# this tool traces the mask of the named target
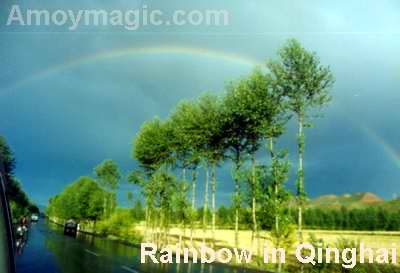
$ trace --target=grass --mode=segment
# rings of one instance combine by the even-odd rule
[[[321,239],[330,246],[335,246],[338,241],[344,239],[355,242],[363,242],[365,246],[373,249],[384,248],[391,248],[396,247],[400,237],[400,232],[370,231],[350,231],[316,230],[303,230],[303,236],[306,242],[310,242],[310,235],[314,235],[317,239]],[[257,250],[256,242],[252,245],[252,232],[249,230],[241,230],[239,233],[239,248],[251,250],[254,257],[251,264],[241,264],[236,266],[274,271],[274,265],[270,264],[263,264],[262,257],[256,258]],[[234,230],[228,229],[218,229],[215,233],[216,240],[214,249],[217,250],[223,247],[232,248],[235,246],[234,239]],[[169,244],[174,245],[178,243],[179,236],[183,234],[183,247],[191,247],[190,240],[190,230],[186,229],[183,233],[179,228],[172,228],[170,231]],[[269,238],[269,232],[264,231],[260,233],[260,244],[259,253],[263,254],[263,247],[273,247]],[[194,242],[193,246],[198,248],[202,242],[203,232],[201,229],[194,229]],[[294,262],[294,255],[295,244],[292,249],[287,251],[288,265]],[[211,247],[211,230],[206,231],[207,245]],[[135,228],[137,232],[143,233],[144,227],[140,225]],[[400,260],[399,252],[397,259]]]
[[[338,239],[343,238],[363,242],[365,246],[375,249],[380,248],[388,248],[397,247],[400,237],[400,232],[373,231],[336,231],[314,230],[306,230],[305,233],[307,239],[309,234],[314,234],[318,238],[322,238],[326,243],[330,244],[334,244]]]
[[[323,239],[327,243],[331,245],[335,244],[337,240],[343,238],[363,242],[365,246],[376,249],[379,248],[390,248],[399,243],[400,236],[400,232],[372,231],[348,231],[320,230],[304,230],[303,232],[305,240],[306,241],[312,233],[319,239]],[[221,247],[234,247],[234,230],[228,229],[217,229],[215,233],[216,242],[216,248]],[[256,248],[252,246],[252,232],[249,230],[239,230],[239,236],[240,248],[249,249],[256,253]],[[174,244],[177,243],[179,236],[183,232],[178,228],[172,228],[170,231],[170,243]],[[269,232],[264,231],[260,233],[260,242],[261,246],[271,246],[271,243],[269,239]],[[193,235],[196,246],[202,242],[203,232],[201,229],[195,229]],[[189,244],[190,229],[186,229],[183,233],[184,242],[185,246]],[[207,242],[211,242],[211,230],[206,231]],[[144,226],[140,225],[136,226],[136,228],[141,234],[144,230]]]

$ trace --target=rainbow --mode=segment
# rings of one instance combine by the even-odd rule
[[[162,47],[142,47],[122,48],[108,51],[104,51],[97,53],[80,57],[63,63],[54,65],[38,71],[23,79],[4,89],[11,90],[15,90],[40,78],[68,69],[105,60],[137,55],[166,54],[174,54],[194,56],[202,57],[212,59],[216,59],[237,64],[243,66],[253,67],[262,65],[262,63],[254,58],[238,54],[204,48],[169,46],[164,46]]]
[[[379,144],[383,149],[386,155],[387,155],[393,160],[396,165],[400,168],[400,154],[382,137],[374,130],[369,127],[363,125],[361,128],[369,136]]]
[[[10,86],[0,90],[0,95],[4,95],[8,91],[14,91],[43,77],[46,77],[56,73],[83,65],[94,63],[101,61],[129,56],[142,55],[165,54],[175,54],[201,57],[220,60],[238,65],[245,66],[250,68],[263,65],[264,64],[255,58],[238,54],[204,48],[176,46],[164,46],[160,47],[137,47],[123,48],[100,52],[79,57],[60,64],[53,65],[41,70],[37,71],[29,76],[20,80]],[[400,155],[397,151],[372,129],[366,126],[360,125],[356,123],[361,129],[381,146],[385,152],[394,162],[400,169]]]

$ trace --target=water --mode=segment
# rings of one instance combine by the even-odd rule
[[[102,238],[80,233],[77,238],[68,237],[63,235],[63,231],[60,227],[41,220],[40,222],[32,225],[29,236],[28,242],[22,254],[17,257],[17,273],[130,273],[198,273],[255,273],[256,271],[247,269],[235,268],[219,264],[205,265],[189,263],[190,264],[154,264],[150,263],[140,264],[140,252],[138,248]]]

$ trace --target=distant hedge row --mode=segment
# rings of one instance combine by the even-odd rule
[[[312,229],[339,230],[374,231],[400,231],[400,210],[390,209],[379,207],[367,207],[369,208],[357,209],[348,209],[344,208],[340,209],[326,208],[307,208],[304,212],[304,220],[305,228]],[[234,224],[234,208],[222,206],[218,209],[217,216],[217,225],[220,227],[233,228]],[[242,228],[249,229],[252,223],[251,212],[248,208],[242,208],[241,213],[243,216],[240,224]],[[259,218],[258,220],[262,229],[269,230],[273,223],[266,218]],[[294,223],[297,219],[297,211],[291,209],[289,214],[290,214]],[[202,218],[202,208],[199,208],[197,216],[200,222]],[[207,216],[211,218],[211,213]]]
[[[369,230],[367,231],[382,230],[393,231],[400,230],[400,210],[391,210],[380,207],[367,207],[369,208],[357,209],[348,209],[344,208],[340,209],[312,208],[305,210],[304,214],[305,224],[308,228],[323,229],[352,230]]]

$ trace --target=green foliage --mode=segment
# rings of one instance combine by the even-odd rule
[[[32,213],[38,213],[39,211],[38,207],[29,200],[29,198],[22,188],[21,183],[13,174],[15,167],[15,158],[11,149],[4,138],[0,135],[0,164],[4,164],[0,168],[0,170],[4,171],[4,176],[5,180],[4,182],[6,193],[7,198],[10,204],[11,212],[12,217],[14,221],[18,221],[22,216],[26,216]]]
[[[154,208],[154,201],[157,189],[156,186],[157,186],[154,180],[149,178],[147,179],[146,175],[142,172],[137,170],[133,171],[128,174],[128,182],[141,187],[142,193],[145,198],[146,205],[149,210],[153,210]]]
[[[319,58],[315,54],[304,49],[300,43],[295,39],[291,39],[279,50],[279,61],[269,61],[268,66],[270,72],[272,84],[275,90],[280,94],[285,97],[285,104],[287,108],[296,114],[299,126],[298,137],[298,147],[299,163],[296,182],[297,192],[297,198],[300,215],[306,198],[306,194],[304,186],[304,170],[303,163],[305,147],[305,142],[304,127],[308,125],[306,120],[308,112],[316,107],[320,108],[330,101],[331,98],[329,92],[334,82],[334,78],[329,68],[320,64]],[[301,239],[302,218],[299,216],[298,221],[299,234]]]
[[[117,190],[122,176],[118,166],[113,160],[108,159],[103,161],[95,167],[94,172],[98,183],[107,193],[104,194],[103,199],[103,205],[104,207],[103,214],[105,217],[109,217],[111,213],[115,210],[117,204],[116,195],[116,190]]]
[[[142,187],[142,191],[144,195],[148,213],[147,218],[147,225],[157,222],[161,227],[168,228],[173,214],[174,205],[174,201],[182,202],[181,198],[176,198],[178,190],[177,186],[178,184],[176,178],[167,170],[166,165],[154,171],[150,176],[146,176],[139,171],[130,172],[128,179],[131,183],[134,183]]]
[[[172,165],[176,160],[172,157],[173,153],[172,144],[171,140],[173,135],[172,127],[168,123],[162,122],[160,119],[156,118],[152,120],[145,122],[135,137],[133,151],[133,158],[137,160],[142,168],[149,174],[150,174],[158,169],[164,164]]]
[[[175,111],[171,116],[169,122],[174,129],[173,139],[172,141],[174,149],[182,161],[189,161],[183,166],[188,166],[190,162],[195,163],[201,158],[209,162],[217,162],[224,157],[224,139],[225,133],[221,122],[222,108],[221,102],[219,98],[209,93],[205,93],[195,102],[181,102]]]
[[[319,207],[307,208],[304,212],[304,223],[307,228],[316,229],[348,230],[358,230],[373,231],[378,230],[395,231],[400,229],[400,212],[397,210],[392,210],[381,207],[373,207],[369,207],[357,209],[357,208],[350,209],[342,208],[339,209],[335,208],[317,208]],[[296,213],[293,213],[295,218]]]
[[[221,228],[231,228],[234,224],[234,213],[235,215],[234,206],[228,207],[222,205],[218,208],[217,213],[217,225]],[[249,223],[249,221],[242,223],[245,224],[245,225]]]
[[[48,205],[47,214],[52,217],[57,217],[63,219],[74,219],[78,221],[84,221],[88,220],[95,221],[99,220],[103,214],[104,206],[104,202],[103,202],[106,192],[100,188],[96,182],[91,177],[81,177],[70,185],[66,187],[62,193],[51,198]]]
[[[134,221],[139,222],[145,220],[145,211],[142,204],[138,199],[134,204],[134,205],[131,211],[132,211],[131,214],[134,220]]]
[[[5,138],[1,136],[0,137],[0,161],[2,161],[4,165],[4,170],[7,178],[11,178],[12,175],[15,167],[15,158],[13,153],[10,147],[7,143]]]
[[[132,192],[128,192],[127,194],[127,198],[129,202],[133,202],[133,193]]]
[[[255,92],[260,89],[253,89],[249,88],[249,83],[247,79],[242,79],[240,82],[230,84],[227,88],[227,93],[223,100],[223,114],[221,117],[223,121],[223,130],[225,133],[226,144],[230,151],[230,155],[235,164],[240,164],[244,160],[243,156],[247,155],[258,148],[256,144],[261,135],[261,128],[264,124],[263,122],[264,116],[260,113],[260,109],[256,102],[263,100],[259,96],[263,94],[263,92]]]
[[[332,86],[334,82],[334,78],[329,68],[320,64],[320,60],[315,53],[307,51],[296,39],[290,39],[279,51],[280,60],[276,61],[272,61],[268,63],[268,67],[271,72],[274,87],[288,98],[288,105],[291,110],[297,114],[301,114],[311,107],[319,107],[327,103],[331,98],[329,94],[329,90]]]
[[[177,181],[176,186],[176,190],[173,195],[172,199],[173,209],[174,218],[178,224],[184,224],[182,225],[188,224],[191,218],[191,206],[189,202],[187,197],[188,193],[188,185],[186,181]]]
[[[105,160],[102,162],[97,166],[96,167],[94,171],[98,182],[103,188],[107,190],[114,191],[118,188],[119,181],[121,180],[121,173],[116,163],[112,160]]]
[[[255,177],[255,181],[253,181],[253,172],[252,167],[243,167],[239,174],[240,176],[240,180],[245,182],[243,188],[244,195],[243,193],[245,203],[251,208],[252,202],[253,195],[259,204],[261,200],[261,196],[262,192],[261,185],[261,181],[268,180],[266,166],[261,164],[255,165],[255,171],[254,173]]]
[[[172,211],[172,207],[173,203],[172,200],[176,191],[176,185],[177,185],[175,176],[162,168],[154,173],[151,179],[152,183],[154,184],[156,189],[155,194],[155,204],[161,211],[165,216],[169,215]],[[164,219],[166,221],[168,220]]]
[[[109,235],[114,236],[128,240],[132,242],[140,243],[142,238],[133,230],[133,225],[136,219],[135,219],[128,209],[118,209],[107,219],[99,221],[96,225],[96,230],[99,234],[104,235]]]
[[[290,218],[285,215],[282,215],[279,219],[279,229],[271,229],[271,233],[270,234],[271,240],[274,246],[283,248],[289,250],[297,240],[296,239],[296,228]]]
[[[225,150],[224,143],[226,132],[223,130],[223,126],[221,118],[223,111],[221,102],[219,98],[215,96],[206,93],[199,98],[197,104],[197,108],[198,106],[200,115],[196,118],[197,120],[197,125],[200,130],[201,141],[199,144],[200,151],[202,155],[205,159],[211,163],[216,163],[220,160],[224,158],[224,154]]]
[[[173,136],[172,141],[176,157],[180,162],[183,169],[188,167],[195,168],[198,164],[200,159],[199,150],[199,145],[201,137],[199,128],[194,122],[200,115],[199,110],[196,104],[192,102],[186,101],[181,101],[178,105],[173,113],[171,114],[169,123],[173,124]]]
[[[25,211],[25,212],[21,214],[24,214],[28,213],[28,210],[31,204],[29,199],[25,192],[23,190],[21,184],[19,180],[13,176],[12,175],[8,181],[6,190],[9,201],[15,203],[14,207],[18,207],[19,210]],[[20,216],[21,213],[16,214]]]

